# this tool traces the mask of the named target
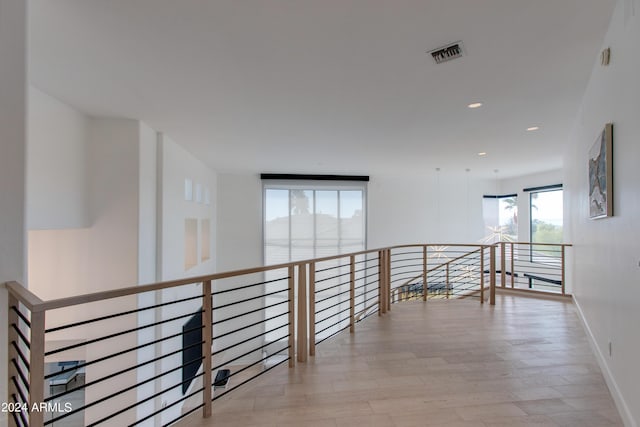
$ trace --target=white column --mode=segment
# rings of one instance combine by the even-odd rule
[[[25,250],[26,246],[25,221],[26,130],[27,102],[27,0],[0,0],[0,307],[0,334],[3,338],[7,336],[7,321],[6,314],[7,294],[3,284],[8,281],[15,280],[25,283]],[[4,341],[0,346],[0,402],[7,402],[7,350]],[[0,426],[6,422],[6,414],[0,414]]]

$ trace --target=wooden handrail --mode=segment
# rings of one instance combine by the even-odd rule
[[[508,243],[516,245],[527,245],[548,246],[557,246],[572,247],[573,245],[574,244],[562,243],[547,243],[527,242],[497,242],[497,244],[506,243]]]
[[[44,301],[20,284],[14,281],[12,281],[5,284],[8,291],[13,295],[31,311],[35,312],[42,311],[40,308]]]

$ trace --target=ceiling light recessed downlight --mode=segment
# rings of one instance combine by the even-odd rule
[[[485,156],[488,154],[485,152],[480,152],[476,154],[478,154],[478,156]]]
[[[533,127],[529,127],[525,130],[530,131],[536,131],[540,129],[538,126],[531,126]]]
[[[479,102],[475,102],[477,103],[472,103],[468,105],[468,108],[473,109],[481,107],[483,104]]]

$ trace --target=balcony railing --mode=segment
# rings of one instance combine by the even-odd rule
[[[43,301],[16,282],[9,283],[8,333],[9,370],[8,385],[11,410],[10,423],[17,426],[72,425],[170,425],[197,411],[209,418],[215,400],[281,364],[291,367],[315,354],[316,345],[347,329],[354,334],[357,324],[372,315],[385,315],[395,303],[410,300],[473,298],[495,304],[496,280],[503,287],[547,290],[559,280],[558,292],[564,294],[565,245],[511,244],[492,245],[406,245],[152,284],[47,301]],[[81,406],[62,405],[72,394],[83,393]]]
[[[500,287],[504,288],[534,290],[544,292],[558,293],[566,296],[566,289],[565,270],[567,251],[569,244],[554,244],[523,242],[501,242],[500,247],[500,253],[499,257],[500,263],[498,270],[500,274]]]

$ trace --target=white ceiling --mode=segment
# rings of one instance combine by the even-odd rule
[[[171,137],[217,170],[295,173],[395,173],[426,170],[472,170],[475,175],[491,176],[496,168],[505,177],[559,168],[562,164],[562,149],[575,120],[585,87],[596,60],[616,0],[117,0],[32,0],[30,11],[30,76],[32,84],[88,114],[137,118]],[[436,66],[426,51],[462,39],[468,55],[458,60]],[[472,111],[466,105],[477,100],[485,105]],[[528,126],[541,126],[538,132],[525,132]]]

